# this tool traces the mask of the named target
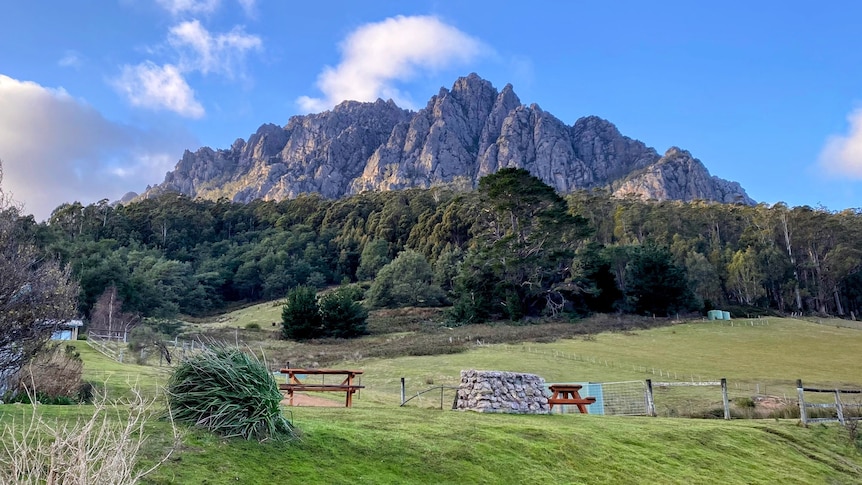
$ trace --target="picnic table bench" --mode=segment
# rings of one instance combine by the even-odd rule
[[[552,397],[548,399],[550,409],[553,409],[554,405],[575,405],[581,414],[588,414],[586,406],[597,402],[595,397],[582,397],[578,394],[583,385],[571,384],[553,384],[548,387],[552,392]]]
[[[298,391],[325,392],[344,392],[346,396],[345,401],[345,407],[352,407],[352,394],[365,387],[355,383],[356,376],[363,374],[363,370],[322,369],[292,368],[283,368],[279,372],[288,376],[288,383],[279,384],[279,390],[286,391],[291,407],[294,402],[294,392]],[[327,375],[334,375],[343,376],[339,383],[328,384],[324,381]],[[307,376],[321,376],[321,382],[308,382]]]

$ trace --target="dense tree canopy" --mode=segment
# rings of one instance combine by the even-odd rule
[[[202,200],[171,194],[127,204],[63,204],[45,224],[17,215],[16,227],[36,244],[43,260],[57,259],[70,266],[74,279],[80,283],[79,311],[89,318],[99,297],[112,285],[126,313],[143,317],[170,317],[176,314],[202,315],[219,311],[234,303],[281,298],[300,284],[317,289],[362,280],[386,289],[393,278],[381,270],[409,249],[423,258],[431,269],[422,268],[422,281],[441,290],[453,307],[453,317],[462,322],[570,312],[625,311],[665,313],[691,307],[742,307],[858,316],[862,310],[862,214],[853,209],[835,213],[811,207],[749,206],[701,202],[660,202],[610,197],[606,191],[577,192],[564,198],[523,170],[506,169],[483,179],[475,192],[442,187],[362,194],[336,201],[309,194],[290,201],[256,201],[249,204]],[[644,246],[661,250],[663,265],[690,290],[671,304],[649,307],[640,291],[648,289]],[[379,306],[410,304],[382,299]]]
[[[569,212],[565,201],[552,188],[522,169],[507,168],[481,179],[479,187],[479,202],[481,209],[473,230],[475,237],[465,264],[462,265],[456,288],[459,297],[454,318],[464,321],[500,316],[515,319],[528,315],[537,315],[545,311],[555,313],[565,308],[568,294],[579,289],[571,281],[571,268],[575,251],[589,233],[586,220]]]
[[[440,286],[434,283],[434,276],[432,268],[423,255],[411,250],[405,250],[394,260],[384,266],[374,280],[368,292],[368,303],[373,307],[439,306],[445,299]]]

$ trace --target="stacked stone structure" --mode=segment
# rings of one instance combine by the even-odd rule
[[[544,378],[533,374],[493,371],[463,370],[454,409],[481,412],[513,413],[520,414],[548,414],[550,411]]]

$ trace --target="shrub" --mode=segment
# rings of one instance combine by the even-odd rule
[[[255,322],[252,322],[245,325],[245,328],[251,330],[258,330],[261,328],[259,324]]]
[[[355,284],[347,283],[339,287],[337,291],[343,292],[348,295],[351,300],[359,302],[364,299],[365,290],[361,284]]]
[[[310,286],[298,286],[290,291],[282,311],[283,337],[288,339],[305,340],[321,336],[322,322],[315,292]]]
[[[225,437],[239,437],[259,440],[278,439],[293,436],[293,428],[281,413],[280,404],[282,396],[277,384],[268,370],[259,360],[237,349],[213,345],[200,354],[182,363],[171,376],[167,385],[168,405],[175,420],[203,428]]]
[[[13,385],[4,400],[11,402],[31,402],[31,400],[47,404],[71,404],[80,402],[80,393],[84,382],[82,378],[83,365],[80,355],[72,345],[54,345],[39,354],[24,367],[18,373],[13,380]]]
[[[317,299],[313,289],[306,287],[298,287],[291,291],[282,312],[282,337],[298,340],[332,337],[339,338],[351,338],[363,335],[367,332],[367,322],[368,313],[362,305],[356,301],[357,288],[354,284],[337,289]]]
[[[326,336],[338,338],[353,338],[367,333],[367,322],[368,312],[362,305],[354,300],[349,289],[339,289],[322,296],[319,300],[319,308],[324,330]]]

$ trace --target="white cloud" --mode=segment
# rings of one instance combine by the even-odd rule
[[[220,0],[157,0],[157,3],[173,15],[190,14],[212,14],[219,6]]]
[[[3,165],[3,189],[25,204],[25,212],[34,214],[39,220],[44,219],[60,204],[77,200],[87,204],[105,197],[115,201],[128,191],[141,191],[149,184],[160,182],[184,148],[195,145],[195,140],[182,129],[164,127],[159,130],[145,130],[109,121],[90,105],[71,96],[64,89],[51,89],[32,82],[20,81],[0,74],[0,159]]]
[[[80,54],[73,50],[67,50],[62,58],[58,62],[59,67],[64,67],[81,68],[83,61]]]
[[[181,21],[170,29],[165,46],[169,49],[154,49],[151,53],[166,52],[169,61],[160,65],[150,59],[134,66],[128,65],[122,66],[119,78],[113,80],[112,84],[134,106],[157,110],[169,110],[188,118],[201,118],[206,112],[187,81],[186,74],[193,72],[205,74],[214,73],[230,79],[245,78],[245,59],[248,52],[262,49],[262,41],[258,36],[245,33],[240,25],[225,33],[210,33],[198,19]],[[160,0],[160,4],[174,13],[193,12],[204,10],[213,10],[218,7],[218,2],[196,2],[188,0]],[[243,8],[254,8],[254,1],[241,2]]]
[[[303,96],[296,100],[303,110],[316,111],[327,109],[344,100],[373,101],[380,97],[393,99],[401,104],[408,104],[405,96],[395,87],[394,82],[411,79],[421,70],[438,70],[459,63],[466,63],[474,59],[486,50],[481,42],[432,16],[397,16],[378,23],[366,24],[353,32],[341,43],[342,61],[335,68],[327,66],[318,78],[317,85],[325,97],[319,98]]]
[[[239,5],[240,5],[247,17],[256,17],[256,0],[238,0]]]
[[[833,135],[828,138],[819,158],[819,162],[829,175],[850,177],[856,179],[862,179],[862,108],[858,108],[848,115],[849,129],[847,135]]]
[[[238,26],[226,33],[212,34],[197,20],[183,22],[173,27],[170,31],[168,41],[177,51],[180,56],[180,65],[183,71],[199,71],[205,74],[212,72],[224,74],[230,78],[235,77],[241,71],[246,53],[251,50],[259,50],[262,46],[262,41],[258,36],[247,34]]]
[[[121,76],[112,83],[120,92],[124,94],[132,105],[155,110],[169,110],[186,117],[199,118],[204,115],[204,108],[195,98],[195,94],[176,66],[169,64],[159,66],[149,61],[133,66],[123,66]]]

